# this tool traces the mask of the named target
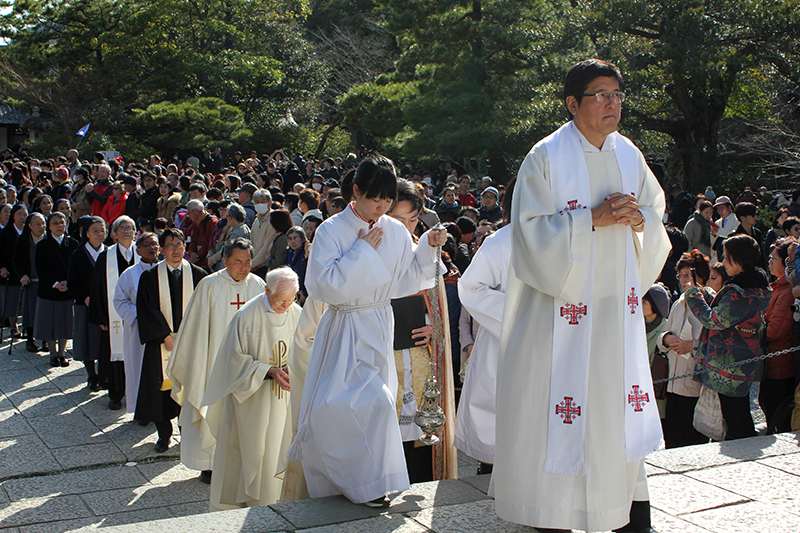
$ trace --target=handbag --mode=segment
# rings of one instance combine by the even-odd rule
[[[669,361],[665,353],[662,352],[656,347],[653,360],[650,366],[651,374],[653,381],[662,380],[668,378],[669,372]],[[666,399],[667,395],[667,382],[653,383],[654,391],[654,395],[656,400]]]
[[[724,441],[727,430],[727,425],[723,418],[718,393],[703,385],[694,411],[693,422],[694,428],[699,432],[715,441]]]

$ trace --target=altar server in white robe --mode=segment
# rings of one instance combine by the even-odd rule
[[[211,483],[210,508],[216,510],[277,503],[281,493],[282,481],[277,475],[279,463],[284,456],[292,430],[289,408],[290,382],[286,368],[289,354],[293,349],[293,339],[302,309],[294,301],[299,287],[297,274],[287,266],[267,272],[266,287],[260,296],[252,299],[235,314],[222,340],[201,406],[209,406],[209,414],[219,411],[219,425],[213,426],[217,439]]]
[[[511,217],[513,248],[503,319],[497,383],[496,456],[490,488],[499,518],[531,526],[592,531],[650,531],[650,511],[643,457],[663,445],[659,417],[653,395],[640,297],[659,275],[671,247],[661,219],[665,208],[664,194],[638,148],[616,131],[624,98],[622,74],[611,62],[589,59],[574,66],[565,77],[564,102],[573,119],[533,147],[519,170]]]
[[[136,299],[139,281],[142,273],[151,267],[157,262],[158,242],[156,234],[147,232],[141,235],[136,242],[136,252],[141,260],[127,269],[120,275],[113,297],[113,303],[116,310],[123,322],[123,347],[125,378],[126,384],[125,388],[127,412],[134,413],[138,396],[139,383],[144,351],[144,346],[139,340]]]
[[[315,497],[343,494],[353,502],[382,507],[386,495],[407,489],[409,485],[395,405],[397,382],[392,349],[393,323],[390,299],[417,293],[425,282],[430,285],[435,276],[436,246],[445,243],[445,231],[431,231],[422,236],[419,247],[414,245],[411,236],[401,223],[385,215],[396,195],[396,178],[393,163],[382,157],[370,157],[361,163],[355,173],[353,191],[355,200],[342,212],[328,219],[317,229],[310,255],[306,283],[310,296],[329,304],[318,327],[305,380],[298,432],[290,450],[289,460],[302,460],[310,496]]]
[[[201,406],[210,373],[222,340],[235,313],[249,300],[264,293],[265,281],[250,272],[253,249],[250,239],[236,238],[226,243],[223,249],[223,261],[225,268],[205,277],[196,287],[189,302],[174,345],[167,369],[167,374],[173,384],[172,397],[182,408],[180,416],[181,438],[181,461],[186,467],[201,471],[200,481],[210,483],[215,440],[208,424],[217,423],[207,417],[207,408]]]
[[[491,473],[495,457],[496,381],[502,319],[507,279],[511,258],[511,227],[507,225],[485,239],[469,266],[458,281],[459,298],[462,305],[479,325],[461,394],[455,428],[455,446],[469,456],[480,461],[478,475]],[[507,186],[504,198],[504,219],[507,223],[516,179],[512,179]]]

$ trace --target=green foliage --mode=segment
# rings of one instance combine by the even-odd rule
[[[182,102],[163,102],[151,104],[145,110],[133,109],[134,117],[131,122],[133,127],[138,128],[140,138],[144,138],[153,149],[172,153],[182,151],[201,150],[211,146],[219,146],[226,148],[245,142],[251,137],[252,133],[245,125],[242,111],[236,107],[227,104],[219,98],[202,97]]]

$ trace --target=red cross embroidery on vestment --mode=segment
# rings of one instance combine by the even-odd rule
[[[631,288],[631,292],[627,299],[627,303],[631,308],[631,314],[634,314],[637,306],[639,305],[639,301],[634,288]]]
[[[556,415],[559,415],[562,419],[564,424],[571,424],[576,417],[581,415],[581,407],[575,404],[572,397],[568,397],[564,396],[564,401],[556,405],[555,409]]]
[[[643,405],[649,402],[649,394],[640,392],[640,388],[637,384],[632,387],[632,393],[628,395],[628,403],[633,406],[635,412],[641,412]]]
[[[587,306],[583,305],[581,301],[577,306],[570,304],[564,307],[560,307],[561,316],[566,318],[569,324],[574,325],[578,325],[580,316],[587,314]]]
[[[237,294],[237,301],[235,302],[230,302],[230,305],[236,305],[238,311],[241,307],[241,306],[245,304],[247,302],[244,302],[240,301],[240,296],[241,295]]]
[[[584,208],[585,207],[580,204],[579,204],[577,199],[575,200],[569,201],[567,202],[568,206],[564,210],[567,211]]]

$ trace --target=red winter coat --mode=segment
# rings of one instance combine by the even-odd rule
[[[123,215],[125,215],[126,209],[126,202],[129,194],[126,191],[118,200],[114,195],[110,196],[103,206],[100,216],[104,219],[109,226],[118,218]]]
[[[781,277],[771,284],[773,292],[770,302],[765,313],[765,321],[767,325],[767,339],[770,353],[793,347],[793,333],[794,323],[793,314],[790,308],[794,301],[791,290],[791,286],[785,277]],[[794,354],[792,352],[767,359],[767,379],[785,379],[795,376]]]

